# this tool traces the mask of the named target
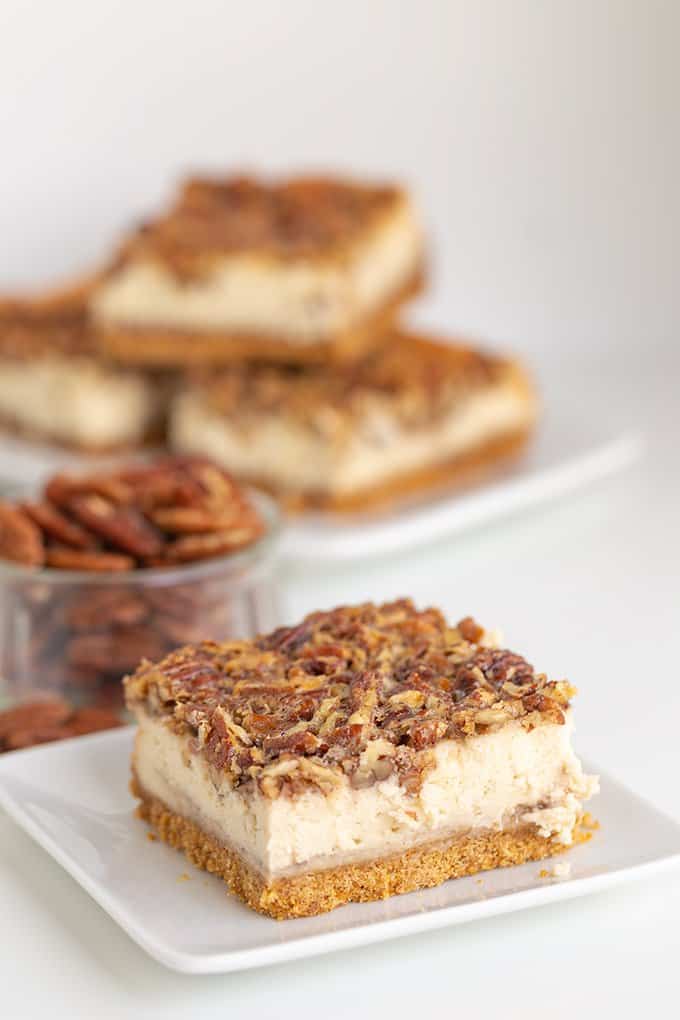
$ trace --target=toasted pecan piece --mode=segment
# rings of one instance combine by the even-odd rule
[[[237,525],[242,514],[242,510],[237,506],[227,507],[223,509],[215,510],[199,506],[176,506],[172,507],[161,507],[150,513],[150,520],[165,532],[180,534],[200,534],[224,531]]]
[[[65,726],[61,725],[39,724],[32,724],[22,729],[12,730],[4,740],[4,749],[8,751],[24,749],[38,744],[57,741],[71,735]]]
[[[45,488],[45,495],[46,499],[57,506],[64,507],[76,496],[83,495],[97,495],[114,503],[122,505],[129,503],[133,497],[133,488],[116,475],[92,475],[79,477],[62,474],[57,474],[50,479]]]
[[[89,706],[76,709],[68,723],[69,735],[81,735],[122,726],[122,722],[119,716],[112,710],[103,707]]]
[[[258,536],[254,527],[236,527],[225,531],[202,534],[189,534],[169,543],[165,546],[164,555],[167,562],[189,562],[213,557],[239,549],[249,544]]]
[[[3,501],[0,505],[0,558],[20,563],[29,566],[39,566],[44,563],[45,553],[41,531],[22,509]]]
[[[79,571],[106,572],[120,572],[132,570],[137,566],[134,558],[120,553],[112,553],[95,550],[78,550],[63,546],[55,546],[46,550],[45,561],[48,566],[59,569]]]
[[[84,526],[114,547],[139,558],[159,556],[162,552],[163,542],[160,534],[135,507],[119,505],[96,494],[74,496],[68,503],[69,510]]]
[[[203,496],[203,489],[199,482],[193,478],[179,465],[173,460],[167,460],[160,463],[149,465],[133,465],[120,473],[118,477],[133,488],[135,502],[146,512],[159,507],[190,506],[200,503]]]
[[[113,709],[101,707],[90,707],[75,709],[63,699],[52,698],[24,703],[0,713],[0,751],[10,751],[123,725],[119,716]]]
[[[0,742],[6,741],[14,732],[37,728],[58,726],[70,716],[71,709],[67,702],[59,698],[45,698],[23,703],[0,712]]]
[[[235,480],[223,469],[206,459],[198,458],[189,458],[186,463],[186,470],[188,474],[199,482],[204,492],[206,505],[212,508],[220,509],[234,501],[239,492]]]
[[[27,502],[20,504],[21,508],[42,531],[49,537],[64,545],[79,549],[89,549],[97,546],[96,538],[79,525],[72,521],[55,506],[48,501],[31,503]]]

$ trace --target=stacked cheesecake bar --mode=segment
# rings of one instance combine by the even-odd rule
[[[106,268],[85,284],[37,299],[0,301],[0,422],[35,436],[93,450],[130,446],[163,429],[177,452],[210,456],[236,475],[271,490],[290,508],[366,510],[468,479],[497,466],[523,448],[537,415],[534,393],[521,365],[449,338],[417,335],[400,323],[402,308],[422,287],[425,275],[425,237],[411,198],[402,187],[335,178],[297,177],[287,180],[231,177],[187,180],[168,209],[126,237]]]
[[[168,211],[126,239],[114,263],[91,295],[90,308],[104,354],[129,368],[165,367],[181,372],[183,380],[170,408],[169,442],[177,451],[209,455],[234,473],[274,491],[288,506],[348,509],[371,507],[463,478],[502,461],[522,448],[535,419],[535,399],[525,374],[515,362],[470,349],[466,344],[416,335],[396,323],[405,302],[423,286],[425,257],[423,231],[409,195],[399,187],[338,179],[302,177],[281,181],[239,178],[189,180]]]
[[[93,282],[87,281],[37,298],[0,300],[0,421],[5,428],[32,438],[90,451],[107,451],[134,446],[151,438],[158,438],[164,423],[169,383],[163,374],[124,367],[102,358],[88,317],[87,307]]]
[[[368,186],[330,179],[300,178],[273,184],[247,178],[188,180],[169,212],[144,227],[124,244],[115,267],[93,298],[93,312],[102,329],[105,349],[125,360],[176,365],[218,363],[243,358],[308,364],[313,361],[354,359],[375,342],[402,302],[420,286],[423,268],[423,246],[419,225],[406,192],[396,187]]]

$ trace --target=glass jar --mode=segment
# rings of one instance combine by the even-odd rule
[[[219,641],[250,636],[273,629],[279,622],[277,567],[279,514],[272,500],[257,491],[250,494],[266,524],[265,534],[248,548],[236,553],[170,568],[153,568],[106,574],[91,572],[28,568],[5,561],[0,562],[0,675],[7,699],[19,702],[41,694],[61,694],[77,705],[90,704],[113,708],[122,707],[122,677],[135,669],[143,657],[155,661],[181,645],[207,639]]]

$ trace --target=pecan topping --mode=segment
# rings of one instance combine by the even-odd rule
[[[289,420],[326,439],[340,441],[358,427],[365,439],[380,444],[394,419],[404,427],[412,428],[435,420],[473,392],[497,382],[507,370],[507,362],[474,349],[395,329],[386,337],[384,343],[350,366],[296,366],[235,363],[215,371],[198,371],[193,376],[193,389],[213,411],[230,419],[231,424],[247,433],[254,423],[268,417]]]
[[[469,617],[452,628],[437,609],[417,611],[409,599],[381,605],[367,604],[311,614],[298,624],[249,641],[188,645],[156,664],[145,662],[125,682],[128,704],[161,716],[173,728],[192,737],[194,748],[237,784],[256,780],[267,797],[292,792],[311,784],[323,787],[345,775],[359,787],[395,774],[406,790],[417,793],[424,774],[434,763],[432,749],[443,739],[459,740],[492,731],[514,720],[528,728],[547,722],[561,724],[573,690],[564,682],[549,681],[517,654],[485,645],[485,631]]]
[[[266,182],[244,176],[222,179],[189,179],[170,210],[154,222],[148,222],[125,244],[118,265],[137,257],[160,259],[180,277],[199,275],[211,258],[247,251],[281,259],[327,257],[337,255],[360,240],[383,215],[397,209],[403,198],[401,190],[392,186],[363,186],[351,181],[316,177],[303,177],[281,182]]]

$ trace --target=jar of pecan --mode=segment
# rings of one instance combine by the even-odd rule
[[[267,631],[279,623],[275,556],[280,522],[275,504],[263,494],[242,488],[221,469],[201,458],[174,458],[151,464],[134,465],[107,475],[53,477],[37,498],[0,503],[0,677],[10,701],[23,701],[37,694],[60,694],[76,705],[122,706],[121,678],[136,667],[142,658],[156,660],[181,645],[206,639],[223,640]]]

